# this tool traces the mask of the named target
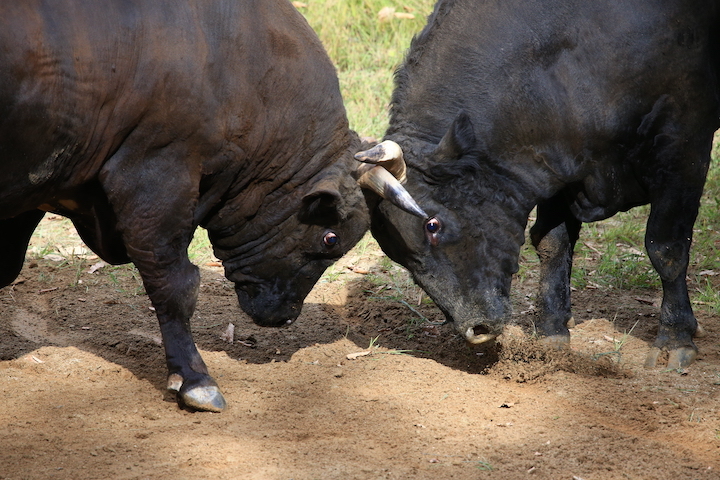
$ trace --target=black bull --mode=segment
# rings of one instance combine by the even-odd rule
[[[513,0],[504,1],[440,0],[423,31],[414,39],[403,66],[397,72],[386,141],[357,158],[369,161],[394,158],[388,151],[403,151],[407,166],[407,190],[431,218],[421,220],[381,201],[371,214],[371,230],[388,256],[408,268],[461,334],[474,344],[494,339],[508,318],[511,276],[515,271],[529,213],[537,205],[537,220],[529,233],[541,260],[537,328],[552,344],[569,342],[570,276],[573,250],[582,222],[596,221],[641,204],[651,204],[645,239],[647,253],[662,282],[663,297],[657,337],[646,364],[653,366],[661,349],[669,351],[668,368],[684,367],[693,361],[697,350],[692,338],[700,332],[688,297],[686,277],[693,228],[706,175],[714,131],[719,127],[718,70],[720,55],[720,25],[717,1],[679,0],[601,1]]]
[[[715,7],[667,2],[656,10],[638,3],[632,16],[613,5],[505,3],[501,7],[459,2],[440,3],[428,26],[415,42],[398,79],[388,137],[402,144],[411,163],[407,177],[431,219],[387,172],[404,181],[407,172],[391,144],[363,157],[387,162],[387,169],[351,166],[351,153],[360,148],[357,136],[348,129],[334,70],[318,41],[302,18],[285,0],[234,2],[115,2],[8,2],[0,8],[0,199],[0,285],[8,285],[20,271],[30,236],[46,210],[70,217],[87,245],[110,263],[135,262],[158,315],[167,356],[170,389],[178,390],[180,403],[197,409],[221,410],[226,403],[193,344],[189,323],[195,305],[199,274],[185,253],[195,227],[205,226],[243,307],[261,325],[284,325],[298,316],[302,301],[326,266],[353,246],[367,227],[367,206],[356,181],[424,221],[415,220],[385,202],[371,202],[374,233],[390,256],[404,264],[466,337],[473,342],[494,336],[506,318],[509,286],[529,209],[539,203],[538,221],[531,234],[542,259],[541,332],[555,339],[567,337],[571,252],[582,221],[595,220],[645,202],[654,204],[647,235],[650,255],[663,280],[665,298],[657,347],[673,351],[678,365],[689,362],[696,349],[691,339],[696,327],[683,281],[691,230],[707,166],[710,139],[717,122],[714,42],[708,38]]]
[[[85,243],[102,258],[112,264],[134,262],[159,319],[169,370],[168,388],[177,391],[179,403],[196,409],[220,411],[226,404],[192,340],[189,320],[195,308],[199,279],[198,269],[187,259],[187,247],[197,226],[204,226],[245,311],[260,325],[282,326],[297,318],[304,298],[328,265],[352,247],[367,230],[369,218],[364,196],[356,181],[378,191],[390,191],[408,210],[418,209],[384,168],[359,165],[352,157],[361,147],[357,134],[349,130],[334,68],[314,33],[287,0],[206,1],[134,0],[2,1],[0,12],[0,287],[10,284],[21,270],[29,239],[46,210],[69,216]]]

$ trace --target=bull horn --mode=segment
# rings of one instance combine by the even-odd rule
[[[398,207],[407,212],[423,219],[428,218],[427,214],[422,210],[412,197],[402,185],[398,179],[382,166],[363,165],[359,170],[365,172],[360,175],[357,181],[360,186],[371,190]]]
[[[365,151],[357,153],[354,157],[365,164],[358,168],[358,184],[362,187],[370,189],[385,199],[407,212],[423,219],[427,218],[427,214],[419,206],[402,185],[406,180],[406,168],[401,147],[397,143],[390,140],[386,140]]]
[[[401,183],[405,183],[406,179],[406,165],[404,161],[403,153],[401,147],[395,142],[390,140],[386,140],[365,151],[359,152],[354,157],[361,162],[375,165],[380,164],[394,176]]]

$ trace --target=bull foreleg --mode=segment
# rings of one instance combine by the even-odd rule
[[[571,319],[570,279],[574,246],[578,238],[581,224],[570,212],[565,202],[559,196],[537,205],[537,219],[530,231],[531,240],[540,260],[540,275],[537,302],[539,320],[536,324],[538,334],[546,338],[549,343],[559,345],[568,344],[570,336],[568,325]]]
[[[22,269],[29,241],[35,229],[46,212],[39,210],[33,210],[24,213],[12,218],[0,220],[0,251],[3,253],[0,256],[0,288],[8,285],[16,279]]]
[[[210,376],[207,368],[193,341],[190,324],[190,320],[195,309],[200,279],[198,268],[189,261],[185,254],[163,268],[152,261],[146,262],[138,258],[142,255],[137,252],[131,252],[141,274],[148,294],[156,310],[165,349],[168,372],[168,389],[177,392],[179,403],[197,410],[222,411],[225,407],[225,401],[214,379]]]
[[[168,389],[178,392],[178,403],[199,410],[220,411],[225,408],[225,401],[215,381],[211,376],[196,347],[191,334],[190,319],[194,312],[200,279],[198,268],[189,261],[186,252],[194,231],[193,210],[196,201],[198,180],[189,172],[182,170],[182,162],[172,162],[171,152],[165,151],[166,156],[155,156],[139,165],[120,159],[107,165],[103,174],[103,185],[117,218],[117,229],[121,232],[128,256],[137,267],[158,318],[163,339],[168,369]]]

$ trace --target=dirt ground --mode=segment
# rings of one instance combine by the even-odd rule
[[[172,395],[165,392],[165,366],[156,320],[134,270],[97,265],[97,259],[67,247],[64,255],[28,260],[17,283],[0,291],[0,479],[430,479],[587,479],[720,479],[720,317],[698,313],[708,335],[696,341],[701,351],[696,364],[684,371],[643,370],[642,363],[655,332],[659,292],[591,289],[574,292],[576,326],[569,352],[546,351],[526,335],[532,322],[533,276],[514,285],[515,323],[493,348],[468,347],[413,286],[402,286],[403,297],[397,297],[397,285],[378,283],[382,275],[402,276],[402,271],[386,262],[373,244],[354,249],[310,294],[300,320],[287,329],[266,329],[254,326],[238,307],[234,291],[217,266],[202,265],[203,281],[193,327],[196,341],[230,406],[223,414],[193,413],[179,409]],[[235,326],[232,344],[226,334],[229,322]]]

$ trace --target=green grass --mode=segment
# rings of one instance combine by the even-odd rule
[[[478,469],[484,471],[493,471],[494,467],[487,461],[483,460],[478,460],[480,461],[476,461]]]
[[[631,336],[633,331],[639,322],[639,320],[637,320],[630,329],[629,331],[625,331],[622,336],[618,339],[613,338],[613,348],[611,351],[599,353],[592,357],[596,360],[601,357],[608,356],[614,357],[615,361],[619,363],[621,358],[622,354],[621,350],[629,340]]]
[[[362,136],[382,137],[387,125],[387,107],[393,87],[392,80],[394,72],[402,61],[413,35],[421,30],[433,8],[434,0],[407,0],[399,2],[390,0],[303,0],[304,6],[298,8],[318,35],[336,67],[351,127]],[[383,8],[389,8],[399,15],[389,15],[383,20],[378,16]],[[415,18],[403,18],[410,15]]]
[[[691,292],[691,296],[694,300],[693,303],[700,309],[716,314],[720,314],[720,299],[718,295],[718,287],[717,282],[713,283],[710,278],[695,275],[693,283],[694,287]]]
[[[405,355],[413,352],[413,350],[399,349],[393,349],[379,350],[381,347],[379,343],[380,336],[378,336],[371,338],[367,349],[367,354],[375,354],[398,355]],[[365,352],[361,355],[364,356]]]
[[[188,248],[188,258],[194,263],[198,265],[202,265],[215,260],[215,259],[212,253],[212,247],[209,240],[207,232],[204,228],[198,227],[194,234],[194,236]]]
[[[645,224],[649,211],[649,206],[642,206],[627,212],[622,212],[604,221],[583,225],[580,238],[576,246],[572,280],[574,288],[582,289],[590,285],[603,287],[629,289],[634,288],[656,289],[661,285],[659,279],[644,251],[644,238]]]

